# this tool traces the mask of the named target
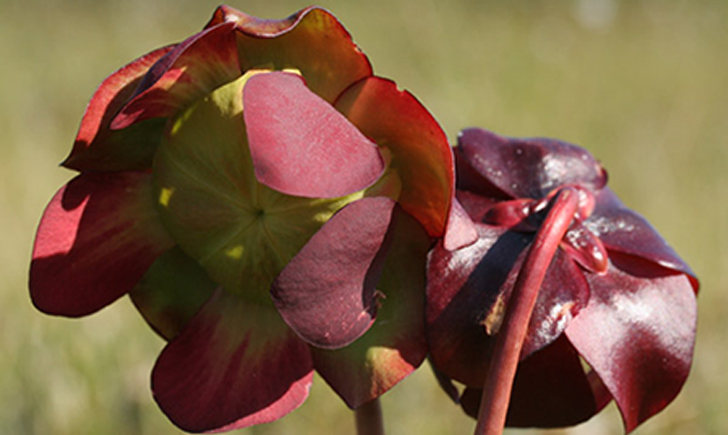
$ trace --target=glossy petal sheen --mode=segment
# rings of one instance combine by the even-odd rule
[[[401,195],[396,199],[405,211],[420,221],[432,237],[441,237],[445,230],[453,197],[454,175],[452,163],[452,152],[446,137],[439,125],[429,112],[410,93],[398,89],[395,83],[384,79],[373,77],[361,81],[347,90],[335,104],[338,109],[369,138],[391,153],[391,161],[385,178],[395,178],[389,182],[401,184]]]
[[[612,265],[606,276],[587,275],[593,292],[589,304],[571,323],[565,333],[577,350],[594,369],[614,397],[622,413],[627,431],[631,430],[671,402],[680,390],[688,374],[692,360],[696,318],[696,303],[692,286],[684,274],[671,274],[660,277],[643,278],[629,274]]]
[[[681,272],[689,275],[696,294],[698,290],[698,282],[694,272],[689,267],[647,221],[642,216],[626,207],[609,188],[604,188],[596,197],[596,205],[594,214],[583,224],[599,237],[603,244],[609,249],[642,258],[666,268]]]
[[[186,329],[163,350],[152,373],[152,387],[156,401],[173,422],[184,430],[193,432],[230,430],[276,420],[299,406],[307,396],[313,373],[309,348],[291,332],[272,308],[248,303],[224,291],[219,291],[190,322]]]
[[[418,223],[399,208],[395,208],[394,224],[392,232],[393,236],[380,281],[377,287],[379,291],[377,320],[365,334],[348,346],[335,350],[312,348],[315,369],[351,408],[355,408],[378,397],[411,373],[421,364],[427,351],[424,333],[424,319],[425,257],[430,245],[429,237]]]
[[[131,290],[148,268],[160,254],[171,247],[173,243],[162,226],[151,201],[151,175],[144,173],[125,173],[121,174],[85,174],[78,176],[58,192],[47,207],[39,227],[35,242],[30,272],[30,290],[33,301],[37,308],[44,312],[69,316],[83,316],[94,312]]]
[[[446,375],[470,386],[479,386],[483,384],[488,362],[514,284],[523,260],[524,250],[531,241],[530,236],[484,225],[478,225],[480,237],[476,243],[460,250],[449,252],[440,245],[436,246],[430,254],[428,274],[428,306],[427,311],[428,335],[433,361]],[[546,346],[558,337],[588,300],[589,290],[582,270],[562,251],[558,251],[548,271],[534,310],[524,342],[521,357],[524,358]]]
[[[606,174],[594,157],[584,149],[568,143],[550,139],[512,139],[499,136],[482,129],[473,128],[461,131],[458,141],[458,148],[464,157],[464,161],[495,186],[513,198],[532,198],[536,199],[544,197],[556,187],[568,184],[575,184],[593,190],[601,188],[606,182]]]
[[[174,338],[183,329],[196,313],[212,295],[217,285],[194,260],[175,247],[161,255],[148,270],[137,285],[129,294],[133,303],[151,327],[167,340]]]
[[[273,189],[286,194],[314,198],[330,198],[343,196],[362,190],[375,182],[381,175],[384,169],[384,163],[376,146],[331,105],[309,90],[300,76],[281,72],[255,75],[249,79],[243,90],[244,116],[253,163],[258,181]]]
[[[377,295],[375,291],[381,275],[387,247],[385,237],[390,227],[395,202],[385,197],[363,198],[346,206],[325,224],[287,265],[272,285],[271,292],[275,304],[284,319],[304,340],[318,347],[335,348],[347,345],[363,334],[373,322],[377,311]]]
[[[311,90],[325,100],[331,103],[348,87],[359,80],[372,75],[370,62],[352,40],[350,35],[331,13],[321,8],[313,7],[304,9],[286,19],[278,20],[258,19],[226,6],[221,6],[216,12],[208,27],[227,22],[236,23],[240,64],[243,71],[257,68],[282,70],[288,68],[296,68],[301,72]]]
[[[217,87],[238,77],[241,73],[236,51],[234,24],[230,23],[211,28],[192,36],[178,45],[151,68],[133,99],[125,105],[111,123],[112,129],[121,129],[145,119],[170,116],[194,101],[210,92]]]
[[[105,79],[94,94],[85,112],[71,153],[63,163],[63,166],[80,171],[110,171],[146,169],[150,167],[153,154],[160,141],[164,123],[157,120],[152,120],[121,131],[110,130],[109,126],[113,118],[132,95],[151,66],[170,51],[172,46],[156,50],[140,58],[120,69]]]

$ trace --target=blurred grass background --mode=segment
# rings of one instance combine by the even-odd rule
[[[461,127],[481,126],[509,136],[554,136],[589,148],[609,170],[611,185],[627,204],[645,215],[696,271],[702,281],[698,340],[693,371],[681,395],[669,408],[638,429],[635,434],[728,434],[728,332],[725,321],[728,316],[728,143],[728,2],[705,0],[440,1],[428,0],[320,1],[343,21],[375,66],[375,71],[413,92],[434,113],[453,141]],[[217,3],[210,0],[1,0],[0,9],[0,227],[0,434],[179,434],[153,403],[148,385],[149,372],[163,343],[141,321],[127,299],[82,320],[50,318],[35,311],[28,300],[26,278],[35,227],[49,198],[73,173],[56,167],[70,149],[85,104],[103,78],[132,59],[159,46],[184,39],[204,26]],[[475,422],[464,416],[439,392],[426,366],[382,399],[389,434],[471,434]],[[353,416],[322,382],[315,383],[310,399],[298,410],[278,422],[238,432],[242,434],[352,433]],[[263,18],[281,18],[309,4],[301,0],[231,0],[230,5]],[[614,406],[582,426],[549,434],[615,434],[623,432]],[[523,430],[511,434],[533,434],[541,432]]]

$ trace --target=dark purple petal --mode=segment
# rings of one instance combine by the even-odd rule
[[[596,377],[585,373],[578,355],[566,338],[562,336],[549,346],[530,356],[519,365],[512,392],[506,424],[512,427],[534,427],[551,428],[575,425],[585,421],[598,412],[608,403],[611,398]],[[463,394],[461,401],[463,408],[467,414],[475,418],[478,413],[482,393],[481,389],[467,388]]]
[[[665,268],[684,273],[690,277],[692,286],[697,294],[698,288],[698,282],[695,274],[690,268],[675,252],[651,225],[639,214],[625,207],[613,192],[609,188],[605,188],[596,195],[596,206],[594,212],[590,218],[584,222],[584,226],[591,230],[601,241],[608,250],[613,250],[638,257],[657,264]]]
[[[470,386],[481,386],[484,382],[495,336],[500,327],[512,289],[522,265],[525,249],[531,241],[532,236],[490,226],[478,224],[480,239],[475,244],[451,253],[438,244],[430,254],[428,273],[428,297],[427,318],[428,340],[433,361],[446,375]],[[559,250],[548,270],[532,315],[522,352],[522,359],[548,345],[560,335],[572,319],[588,301],[589,291],[583,272],[568,255]]]
[[[562,250],[558,250],[551,263],[539,293],[536,305],[532,313],[527,334],[524,340],[521,357],[523,358],[545,347],[557,339],[588,302],[590,293],[589,287],[584,273],[572,258]]]
[[[427,325],[427,335],[432,361],[445,375],[471,386],[482,386],[485,378],[495,335],[500,325],[507,301],[506,289],[511,289],[515,279],[514,266],[530,240],[528,236],[485,225],[478,224],[479,239],[473,244],[454,251],[446,250],[440,243],[429,253],[426,319]]]
[[[223,84],[231,81],[241,75],[233,23],[226,23],[203,31],[190,37],[178,45],[153,65],[141,83],[134,96],[121,110],[111,123],[111,129],[122,129],[143,120],[160,117],[168,117]]]
[[[461,131],[458,140],[458,150],[466,162],[490,183],[513,198],[542,198],[558,187],[564,185],[576,185],[596,191],[606,184],[606,173],[592,155],[582,148],[558,140],[539,138],[526,139],[506,138],[479,128],[472,128]]]
[[[133,303],[152,328],[167,340],[173,339],[183,329],[196,313],[212,295],[217,285],[197,263],[180,249],[176,247],[164,253],[155,261],[136,286],[129,294]]]
[[[244,116],[252,159],[258,181],[273,189],[290,195],[314,198],[330,198],[343,196],[362,190],[375,182],[384,172],[384,163],[376,145],[364,136],[361,132],[330,104],[309,90],[301,77],[289,73],[273,72],[251,76],[243,90]]]
[[[48,313],[75,317],[90,314],[109,304],[132,289],[158,256],[173,246],[173,242],[160,222],[152,198],[151,174],[126,172],[117,174],[82,174],[72,180],[53,197],[43,216],[36,237],[30,271],[30,291],[33,302],[39,310]]]
[[[662,409],[676,397],[687,377],[692,360],[696,319],[696,300],[690,281],[683,273],[665,274],[661,276],[639,277],[624,272],[620,263],[630,261],[632,257],[609,253],[613,263],[605,276],[587,274],[592,291],[589,303],[566,329],[566,335],[577,350],[599,376],[614,397],[621,411],[628,432]]]
[[[378,301],[379,305],[376,322],[365,334],[348,346],[335,350],[312,348],[315,369],[352,409],[378,397],[411,373],[422,363],[427,351],[424,333],[424,317],[425,259],[430,246],[430,239],[422,227],[412,218],[399,208],[395,208],[391,243],[380,281],[377,287],[381,296]]]
[[[183,430],[192,432],[225,431],[277,420],[299,406],[307,397],[313,373],[309,348],[283,322],[273,308],[245,301],[222,290],[219,290],[178,336],[165,347],[156,363],[152,375],[152,388],[155,399],[170,419]]]
[[[343,208],[328,221],[287,265],[273,283],[271,292],[275,305],[285,320],[304,340],[318,347],[335,348],[349,344],[364,333],[370,327],[377,313],[378,295],[376,291],[388,247],[385,238],[390,228],[395,201],[384,197],[374,197],[357,200]]]

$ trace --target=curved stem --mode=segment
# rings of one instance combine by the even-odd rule
[[[578,207],[578,192],[572,188],[564,188],[557,194],[545,219],[537,232],[524,261],[514,286],[504,321],[499,333],[483,390],[475,435],[501,435],[504,427],[514,379],[523,343],[538,294],[549,266],[562,239],[570,226]]]
[[[355,410],[356,430],[357,435],[384,435],[384,430],[381,407],[379,399],[377,398],[361,406]]]

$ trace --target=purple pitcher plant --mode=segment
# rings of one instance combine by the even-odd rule
[[[62,165],[80,173],[57,193],[46,209],[37,231],[30,273],[30,290],[34,306],[48,314],[77,317],[93,313],[127,294],[150,326],[168,342],[152,371],[152,391],[160,407],[177,426],[191,432],[228,430],[276,420],[304,402],[316,370],[352,409],[371,402],[418,367],[426,355],[424,328],[425,263],[432,239],[444,235],[454,194],[453,154],[442,130],[420,102],[388,80],[373,75],[370,63],[338,21],[327,11],[313,6],[282,20],[261,20],[222,5],[204,29],[180,43],[154,50],[116,71],[101,84],[87,107],[72,151]]]
[[[476,128],[462,131],[455,151],[458,174],[457,198],[477,227],[478,242],[451,251],[443,243],[434,248],[428,261],[427,332],[432,362],[446,390],[460,403],[468,414],[479,419],[476,433],[500,434],[504,424],[519,427],[557,427],[573,425],[590,418],[614,398],[623,418],[627,433],[669,404],[682,388],[691,366],[695,336],[697,280],[694,274],[642,216],[625,207],[607,185],[607,173],[589,152],[572,144],[550,139],[510,139]],[[460,396],[452,380],[465,384],[465,391]]]

